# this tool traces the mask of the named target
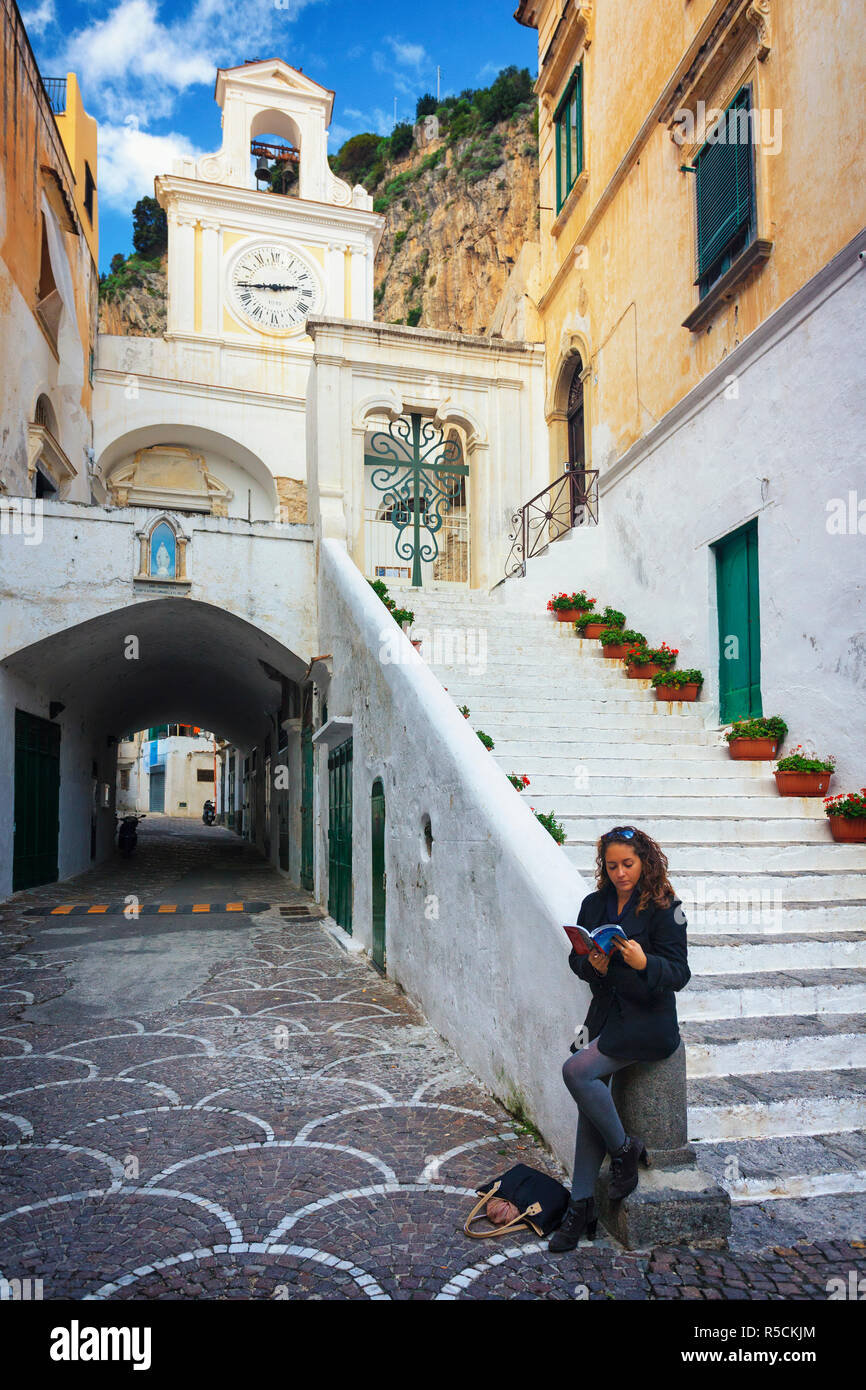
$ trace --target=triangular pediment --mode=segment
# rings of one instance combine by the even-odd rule
[[[279,58],[274,58],[231,68],[218,69],[214,96],[221,107],[224,103],[227,88],[240,89],[247,86],[260,93],[270,90],[283,96],[288,92],[305,97],[319,105],[325,105],[329,123],[335,94]]]

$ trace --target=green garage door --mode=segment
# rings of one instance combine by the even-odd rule
[[[16,710],[15,731],[15,756],[13,892],[58,880],[59,780],[60,729],[57,725],[20,710]]]
[[[757,519],[726,537],[715,545],[719,634],[720,719],[723,724],[742,718],[759,717],[762,713],[760,681],[760,636]]]

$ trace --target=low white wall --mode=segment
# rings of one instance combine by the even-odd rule
[[[375,777],[383,778],[386,800],[387,948],[388,974],[419,1002],[430,1021],[458,1050],[467,1064],[506,1104],[530,1117],[570,1169],[577,1113],[561,1079],[561,1066],[588,1006],[589,990],[567,967],[568,943],[561,924],[574,921],[588,886],[509,784],[440,684],[401,633],[338,541],[324,540],[319,556],[319,606],[322,646],[333,655],[333,676],[328,695],[328,715],[353,718],[353,934],[368,950],[371,943],[371,789]],[[428,857],[422,824],[429,817],[434,842]],[[383,659],[383,639],[406,660]]]

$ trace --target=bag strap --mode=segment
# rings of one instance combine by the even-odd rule
[[[465,1221],[463,1227],[464,1234],[471,1238],[493,1238],[516,1230],[530,1228],[538,1235],[542,1234],[540,1228],[528,1218],[540,1214],[542,1209],[540,1203],[534,1202],[523,1212],[509,1222],[488,1231],[476,1231],[471,1229],[471,1225],[474,1220],[481,1219],[479,1215],[481,1207],[494,1195],[500,1185],[498,1180],[489,1191],[482,1194]]]

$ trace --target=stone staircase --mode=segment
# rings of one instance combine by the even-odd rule
[[[659,841],[669,859],[669,875],[687,911],[691,981],[677,999],[688,1061],[689,1134],[702,1165],[732,1194],[736,1239],[759,1246],[866,1233],[866,847],[832,842],[820,799],[779,798],[769,763],[732,761],[719,728],[709,726],[704,703],[658,703],[648,681],[630,680],[620,663],[605,660],[598,643],[581,640],[546,614],[520,614],[483,593],[413,590],[404,601],[416,613],[413,635],[425,635],[421,653],[458,705],[469,705],[471,725],[492,735],[499,768],[528,775],[531,785],[522,795],[537,811],[553,811],[567,832],[563,849],[592,887],[597,836],[616,823],[635,823]],[[791,742],[813,732],[791,724]]]

